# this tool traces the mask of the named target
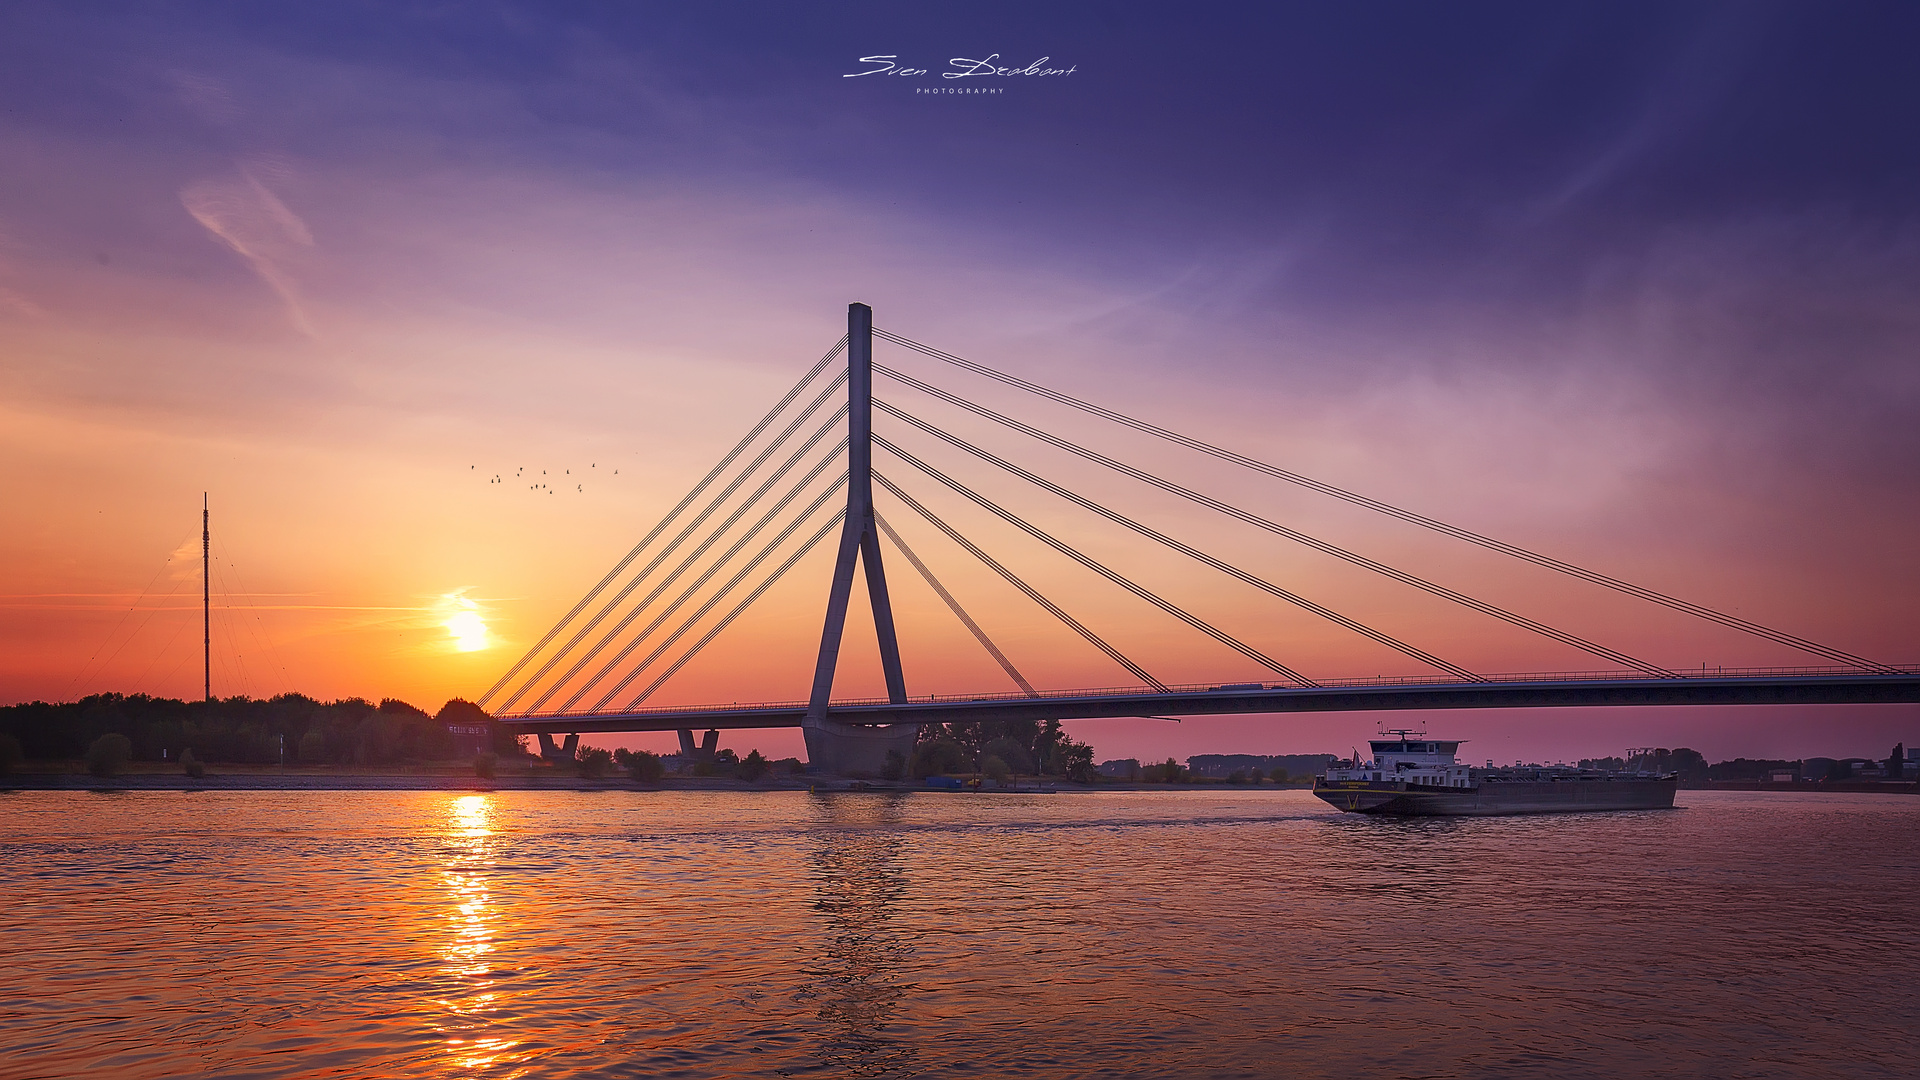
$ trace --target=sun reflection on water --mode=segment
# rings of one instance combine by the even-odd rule
[[[448,895],[443,937],[438,950],[443,963],[441,974],[445,991],[434,1003],[444,1012],[439,1031],[445,1036],[448,1053],[444,1063],[447,1073],[472,1074],[515,1062],[527,1056],[513,1052],[519,1041],[488,1033],[497,1019],[499,999],[491,957],[496,947],[498,912],[487,885],[494,856],[494,800],[490,795],[461,795],[450,800],[445,835],[449,857],[443,878]]]

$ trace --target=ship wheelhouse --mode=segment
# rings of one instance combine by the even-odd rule
[[[1371,760],[1338,761],[1331,763],[1324,778],[1327,782],[1358,781],[1393,783],[1423,787],[1467,789],[1475,786],[1468,767],[1455,761],[1460,740],[1430,740],[1421,732],[1397,730],[1370,742]]]

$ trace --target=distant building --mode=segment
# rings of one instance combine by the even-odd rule
[[[1779,783],[1793,783],[1797,778],[1795,771],[1790,769],[1775,769],[1770,772],[1768,778],[1770,782]]]
[[[469,723],[450,723],[445,726],[453,740],[457,754],[464,756],[472,756],[489,751],[491,747],[491,733],[485,725]]]
[[[1235,771],[1250,774],[1252,770],[1259,769],[1266,776],[1277,776],[1283,772],[1290,778],[1298,779],[1324,772],[1333,755],[1325,754],[1281,755],[1231,755],[1203,754],[1190,757],[1187,768],[1197,776],[1221,779],[1230,777]]]

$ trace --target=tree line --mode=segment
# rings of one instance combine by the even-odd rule
[[[470,702],[454,698],[432,715],[396,698],[374,703],[358,697],[322,702],[294,692],[260,700],[242,696],[194,702],[136,694],[103,693],[69,703],[34,702],[0,707],[0,738],[12,738],[26,759],[80,759],[105,735],[125,737],[128,757],[140,761],[176,760],[189,749],[198,761],[223,763],[380,766],[461,759],[471,752],[471,740],[461,740],[448,730],[450,724],[486,727],[485,746],[497,756],[524,755],[520,739]]]
[[[923,724],[909,759],[891,751],[883,779],[917,779],[953,773],[978,772],[1002,782],[1014,775],[1054,776],[1088,784],[1094,781],[1094,748],[1068,737],[1057,718],[1044,720],[1017,719],[984,721],[965,724]]]

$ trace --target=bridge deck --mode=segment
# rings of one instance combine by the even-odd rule
[[[1680,678],[1649,678],[1590,673],[1497,676],[1484,681],[1408,679],[1368,679],[1303,688],[1256,684],[1175,686],[1166,692],[1132,688],[966,696],[934,695],[900,704],[869,700],[834,702],[830,713],[836,721],[859,724],[952,723],[1016,719],[1071,719],[1259,713],[1650,705],[1873,704],[1920,702],[1920,672],[1868,673],[1814,669],[1749,669]],[[500,721],[517,731],[554,733],[798,727],[807,709],[805,701],[651,709],[619,713],[501,716]]]

